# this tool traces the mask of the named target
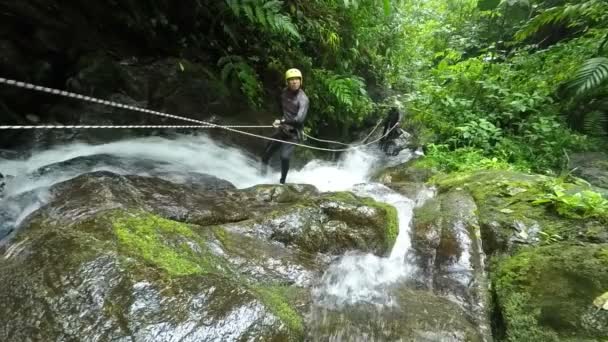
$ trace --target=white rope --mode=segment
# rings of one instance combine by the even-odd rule
[[[177,129],[188,128],[214,128],[216,127],[205,125],[0,125],[0,130],[8,130],[31,129],[114,129],[112,128],[121,129],[143,129],[166,128],[173,128]],[[225,127],[252,128],[263,128],[274,127],[272,126],[242,126],[244,125],[234,126],[230,125]]]
[[[333,149],[317,147],[260,135],[236,129],[235,128],[269,127],[267,126],[236,126],[234,128],[194,119],[179,116],[123,104],[96,98],[66,91],[35,85],[30,83],[13,80],[0,77],[0,84],[5,84],[13,86],[42,92],[67,97],[118,108],[141,112],[154,115],[186,121],[193,122],[208,128],[220,128],[229,131],[266,140],[288,144],[316,150],[332,152],[341,152],[348,151],[370,145],[379,141],[390,133],[397,125],[395,125],[379,138],[369,143],[338,149]],[[18,126],[1,126],[4,127],[20,127]],[[49,126],[47,125],[41,125],[40,127]],[[9,129],[20,129],[18,128],[6,128]],[[31,127],[29,126],[19,126],[22,127]]]

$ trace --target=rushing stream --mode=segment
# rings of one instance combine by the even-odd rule
[[[249,155],[237,149],[219,144],[205,136],[183,136],[176,139],[150,138],[135,139],[94,146],[76,143],[33,153],[29,158],[22,160],[0,160],[0,172],[14,176],[8,183],[5,190],[4,199],[0,200],[0,215],[4,215],[4,227],[0,227],[0,237],[4,236],[28,215],[44,204],[47,199],[47,189],[54,184],[70,179],[84,173],[103,170],[123,174],[152,175],[169,175],[190,172],[206,173],[228,181],[240,189],[263,183],[277,183],[278,173],[271,173],[265,178],[258,175],[259,165],[256,156]],[[395,304],[386,291],[388,287],[412,274],[415,266],[410,256],[410,225],[415,202],[383,185],[369,181],[371,174],[386,162],[380,154],[371,149],[366,151],[355,150],[346,154],[338,162],[312,161],[300,170],[290,170],[287,182],[312,184],[322,191],[351,191],[360,196],[370,196],[376,200],[393,205],[398,210],[399,226],[398,237],[390,254],[385,257],[379,257],[371,254],[349,253],[338,258],[331,264],[312,291],[315,308],[338,309],[342,306],[363,303],[381,307]],[[92,155],[110,155],[133,161],[125,163],[104,163],[103,158],[98,162],[86,165],[58,164],[79,157]],[[404,162],[411,158],[411,153],[405,150],[390,161],[393,165],[397,161]],[[432,192],[422,194],[422,199],[432,197]]]

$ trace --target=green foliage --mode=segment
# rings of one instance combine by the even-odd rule
[[[527,171],[526,165],[517,165],[508,163],[507,161],[498,157],[489,157],[480,150],[473,148],[461,148],[454,150],[450,150],[447,145],[439,145],[431,144],[427,146],[427,150],[425,158],[417,162],[416,165],[421,167],[432,168],[445,172],[471,171],[484,169],[491,170],[514,170]]]
[[[608,19],[608,5],[605,1],[599,0],[589,0],[574,4],[569,3],[561,6],[552,7],[542,10],[522,27],[515,35],[515,39],[519,41],[523,41],[538,32],[544,27],[548,25],[562,22],[567,24],[571,27],[587,25],[591,22],[601,22]]]
[[[581,68],[577,70],[572,79],[567,83],[567,87],[573,90],[576,95],[579,95],[595,89],[602,85],[608,78],[608,58],[604,57],[597,57],[585,61]]]
[[[234,14],[238,17],[246,18],[251,23],[256,25],[262,29],[272,32],[282,34],[287,34],[297,39],[301,38],[297,28],[289,16],[281,13],[283,2],[278,0],[272,0],[268,1],[262,0],[226,0],[226,2]]]
[[[584,190],[573,193],[569,193],[561,182],[557,181],[547,182],[546,187],[549,192],[542,197],[534,201],[533,204],[550,204],[561,215],[568,218],[585,219],[597,219],[608,224],[608,200],[604,198],[601,194],[590,190]]]
[[[485,150],[490,150],[495,143],[499,140],[502,135],[502,131],[493,124],[484,118],[480,118],[466,123],[462,126],[455,127],[459,134],[454,138],[450,140],[453,141],[455,146],[479,147]]]
[[[325,122],[347,126],[359,123],[369,114],[372,109],[372,102],[367,93],[364,80],[360,77],[352,75],[345,75],[335,74],[330,71],[321,69],[314,69],[312,76],[314,80],[310,86],[311,92],[310,96],[312,100],[312,110],[325,113],[322,118],[313,119],[313,123],[317,122],[321,119]]]
[[[242,92],[253,106],[259,107],[261,103],[261,97],[260,97],[262,90],[261,86],[258,80],[258,77],[254,69],[247,64],[241,56],[227,56],[219,59],[218,64],[221,68],[221,74],[223,82],[234,81],[238,81]]]

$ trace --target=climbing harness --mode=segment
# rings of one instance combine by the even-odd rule
[[[120,126],[104,125],[42,125],[34,126],[30,125],[24,126],[12,125],[0,126],[0,130],[15,129],[68,129],[72,128],[95,129],[118,128],[220,128],[232,132],[265,140],[279,142],[316,150],[332,152],[343,152],[352,150],[374,144],[388,135],[398,125],[396,124],[392,127],[381,137],[370,142],[352,146],[347,144],[333,141],[314,138],[319,141],[337,143],[348,146],[348,148],[331,149],[302,144],[278,139],[248,132],[240,130],[236,128],[269,128],[274,126],[264,125],[221,125],[194,119],[151,110],[87,96],[75,93],[41,86],[28,83],[0,77],[0,84],[4,84],[8,85],[66,97],[123,109],[195,123],[199,125],[182,126],[176,125],[132,125],[128,126],[124,125]],[[374,129],[364,141],[376,130],[380,123],[380,120]]]

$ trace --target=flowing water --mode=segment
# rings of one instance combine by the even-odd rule
[[[168,172],[198,172],[213,175],[231,182],[240,189],[262,183],[276,183],[279,177],[278,172],[272,173],[265,178],[258,175],[259,164],[256,156],[248,155],[238,149],[220,144],[205,136],[182,136],[172,140],[156,137],[127,140],[100,145],[71,144],[44,151],[34,152],[29,158],[22,160],[0,160],[0,172],[15,176],[6,186],[4,197],[0,202],[0,216],[4,215],[4,231],[8,230],[45,203],[48,197],[47,189],[54,184],[67,180],[85,172],[105,170],[123,174],[135,174],[148,175],[151,171]],[[395,304],[386,293],[387,287],[407,277],[413,270],[413,264],[408,256],[411,244],[410,237],[410,225],[415,202],[383,185],[369,181],[371,173],[383,164],[383,157],[371,149],[366,151],[357,150],[350,152],[337,162],[312,161],[300,170],[290,170],[287,182],[312,184],[322,191],[353,191],[356,195],[367,196],[397,207],[399,222],[399,233],[393,249],[386,257],[357,253],[348,253],[334,261],[313,289],[313,297],[316,307],[335,309],[347,304],[364,303],[379,306],[391,306]],[[100,154],[116,156],[121,158],[146,161],[144,168],[128,164],[122,165],[97,163],[85,169],[65,167],[50,168],[44,172],[33,172],[42,167],[80,157]],[[412,156],[407,150],[393,159],[392,163],[407,161]]]

